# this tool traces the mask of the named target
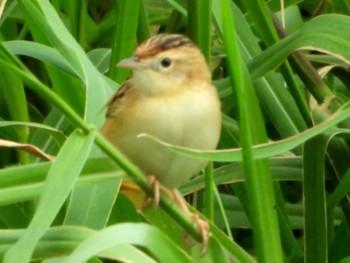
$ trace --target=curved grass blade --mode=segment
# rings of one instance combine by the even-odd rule
[[[80,173],[93,145],[95,137],[95,130],[92,130],[88,135],[83,134],[80,130],[76,130],[68,139],[60,151],[55,162],[54,162],[49,171],[44,189],[39,202],[38,207],[28,228],[15,245],[9,249],[4,258],[4,263],[10,263],[14,262],[21,263],[25,263],[29,262],[35,247],[39,240],[50,226],[53,220],[59,211],[75,183]]]
[[[350,103],[348,103],[326,120],[315,126],[297,135],[275,142],[257,145],[253,146],[253,155],[254,159],[266,158],[285,153],[294,148],[302,144],[308,140],[322,133],[326,132],[341,122],[350,117]],[[211,151],[202,151],[173,145],[147,134],[140,134],[138,138],[145,138],[150,139],[169,148],[170,149],[180,154],[195,158],[201,158],[221,162],[242,161],[241,148]]]
[[[14,54],[28,56],[34,58],[52,65],[64,71],[77,77],[79,77],[78,73],[56,49],[50,47],[43,44],[38,43],[29,41],[17,40],[12,41],[7,41],[2,43],[8,50]]]
[[[104,251],[112,248],[116,246],[131,244],[143,247],[150,251],[152,255],[157,258],[157,262],[169,262],[169,258],[176,262],[191,262],[190,258],[181,251],[176,244],[155,227],[141,223],[137,224],[129,223],[125,223],[109,227],[102,230],[93,235],[85,241],[69,256],[64,261],[64,263],[81,263],[85,262],[90,258]]]

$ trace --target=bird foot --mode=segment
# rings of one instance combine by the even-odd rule
[[[188,208],[184,200],[180,195],[175,189],[171,190],[161,185],[154,175],[148,176],[149,180],[149,184],[152,188],[154,192],[154,197],[148,197],[145,203],[144,207],[148,207],[151,203],[156,208],[159,206],[160,194],[161,191],[170,197],[177,204],[181,211],[183,211],[192,221],[196,225],[200,232],[203,246],[202,251],[204,252],[206,251],[209,239],[209,226],[207,222],[202,219],[196,214],[191,212]],[[189,245],[191,245],[188,234],[184,232],[184,242]]]
[[[181,210],[192,220],[199,230],[201,235],[202,245],[203,245],[202,250],[203,254],[206,250],[208,245],[210,231],[209,230],[209,226],[207,222],[199,217],[197,214],[191,212],[188,208],[184,200],[183,199],[176,190],[171,190],[172,196],[174,200],[178,205]],[[191,245],[187,233],[184,233],[184,242],[190,245]]]
[[[152,188],[154,193],[153,197],[148,197],[144,203],[143,208],[148,207],[151,203],[156,208],[158,208],[159,204],[160,197],[160,193],[161,191],[165,192],[168,196],[172,196],[171,191],[159,183],[155,176],[151,175],[147,176],[149,180],[149,184],[151,188]]]
[[[148,175],[149,183],[150,187],[153,189],[154,195],[153,197],[148,197],[146,201],[145,202],[144,207],[146,207],[153,203],[153,206],[157,208],[159,204],[160,194],[160,184],[158,180],[157,180],[155,176],[151,175],[149,177]]]

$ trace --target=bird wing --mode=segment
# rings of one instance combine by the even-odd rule
[[[119,107],[122,105],[124,97],[127,91],[131,88],[131,84],[129,80],[125,81],[127,82],[124,82],[107,103],[105,106],[106,107],[107,107],[106,117],[108,118],[114,116]]]

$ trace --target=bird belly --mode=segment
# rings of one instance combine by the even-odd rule
[[[218,105],[214,105],[218,114],[207,114],[214,109],[205,108],[212,105],[204,105],[202,100],[187,102],[172,100],[153,98],[159,100],[155,103],[152,99],[142,100],[142,105],[138,105],[134,111],[129,115],[127,120],[120,118],[120,125],[110,139],[122,153],[123,153],[147,175],[154,175],[160,183],[169,188],[176,188],[185,182],[191,177],[200,171],[206,165],[207,161],[194,158],[182,156],[173,152],[166,147],[146,137],[138,137],[138,135],[143,133],[148,134],[168,143],[191,148],[207,150],[215,149],[220,135],[220,110]],[[188,106],[186,107],[179,107],[178,103]]]

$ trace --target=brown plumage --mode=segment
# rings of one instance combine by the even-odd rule
[[[142,59],[154,56],[154,55],[164,51],[172,49],[186,46],[189,47],[195,47],[193,43],[187,38],[181,35],[173,34],[160,34],[151,38],[140,44],[136,50],[135,55],[137,57],[141,59]]]
[[[106,120],[102,129],[103,134],[147,175],[154,175],[160,183],[170,188],[177,188],[191,177],[200,171],[205,165],[207,161],[181,156],[172,152],[165,147],[147,139],[136,138],[139,134],[146,133],[173,144],[198,149],[208,150],[216,148],[220,133],[221,123],[220,105],[216,90],[211,84],[210,71],[201,52],[188,38],[180,35],[170,35],[162,34],[153,37],[141,44],[136,50],[134,57],[121,61],[118,65],[133,68],[133,76],[125,82],[109,103]],[[163,60],[170,60],[170,65],[162,65]]]
[[[174,199],[185,212],[194,219],[202,234],[204,245],[208,240],[208,225],[204,222],[190,213],[174,189],[186,182],[192,176],[196,175],[206,164],[205,160],[190,158],[176,154],[164,146],[146,138],[138,138],[138,135],[146,133],[166,142],[177,145],[202,150],[210,150],[215,149],[220,136],[221,122],[220,104],[217,93],[211,82],[211,73],[203,55],[197,47],[186,37],[179,35],[171,35],[162,34],[153,37],[138,46],[133,57],[121,61],[117,66],[132,68],[133,76],[125,82],[111,100],[108,106],[107,117],[102,129],[102,134],[111,142],[147,175],[152,176],[162,185],[172,190]]]

